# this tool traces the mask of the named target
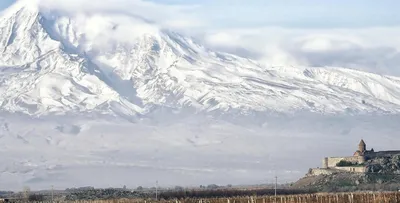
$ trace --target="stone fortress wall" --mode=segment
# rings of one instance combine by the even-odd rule
[[[308,176],[329,175],[340,172],[360,173],[365,173],[367,172],[367,168],[358,166],[355,167],[343,167],[325,168],[314,168],[310,169],[307,175]]]
[[[351,167],[335,167],[335,169],[342,171],[357,173],[363,173],[367,172],[367,168],[365,167],[359,166],[353,167],[349,166]]]
[[[363,164],[365,161],[364,157],[360,156],[353,156],[349,157],[327,157],[323,159],[323,168],[327,168],[336,167],[339,162],[342,161],[350,162],[356,164]]]
[[[369,159],[383,157],[391,157],[395,155],[400,155],[400,151],[380,151],[376,152],[372,152],[366,153],[365,157],[367,158],[365,159]]]
[[[330,175],[334,173],[336,172],[333,170],[332,170],[325,168],[311,168],[306,175],[307,176],[311,176],[326,175]]]

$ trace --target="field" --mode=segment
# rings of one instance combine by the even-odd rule
[[[221,198],[192,198],[176,199],[164,200],[162,199],[157,201],[153,199],[121,199],[99,200],[64,201],[56,201],[62,203],[128,203],[151,203],[155,202],[164,203],[396,203],[400,202],[400,192],[359,192],[357,193],[330,193],[308,194],[293,195],[271,196],[253,196],[243,197]],[[27,201],[14,201],[18,203]],[[42,202],[45,203],[49,203],[52,201]]]

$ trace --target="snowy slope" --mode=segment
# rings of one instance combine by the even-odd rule
[[[85,186],[90,185],[98,187],[136,187],[140,185],[152,187],[157,179],[163,186],[187,185],[269,183],[278,175],[280,181],[293,181],[306,173],[309,167],[318,167],[322,156],[350,156],[357,147],[359,139],[363,138],[377,150],[396,149],[398,141],[400,102],[400,78],[379,75],[337,67],[265,67],[252,60],[211,50],[197,43],[193,39],[159,27],[140,18],[119,14],[74,13],[40,7],[31,0],[22,0],[1,14],[0,23],[0,147],[0,190],[19,190],[25,186],[30,186],[34,189],[49,189],[50,185],[60,188]]]
[[[191,109],[196,111],[237,112],[242,113],[272,111],[278,112],[309,111],[325,113],[356,112],[390,112],[395,113],[400,111],[400,78],[377,75],[343,68],[279,67],[264,67],[251,60],[224,53],[215,52],[200,45],[192,39],[167,30],[161,29],[155,25],[137,18],[116,14],[101,15],[80,13],[76,14],[45,9],[26,1],[21,1],[4,12],[0,20],[0,64],[0,109],[11,112],[21,112],[32,115],[84,113],[91,112],[113,115],[145,115],[158,107],[165,107],[175,109]]]

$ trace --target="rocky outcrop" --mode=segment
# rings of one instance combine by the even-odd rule
[[[366,162],[367,172],[369,173],[388,174],[400,174],[400,155],[394,155],[396,156],[388,157],[382,157],[369,160]]]
[[[337,173],[329,175],[310,176],[302,178],[296,182],[292,184],[292,189],[304,189],[317,191],[324,192],[338,192],[361,191],[375,191],[379,190],[386,191],[395,191],[399,190],[400,186],[400,176],[396,174],[390,174],[368,173],[364,174],[360,173]]]
[[[310,189],[325,192],[339,192],[350,191],[373,190],[398,191],[400,187],[400,155],[392,155],[394,156],[380,157],[368,160],[365,163],[366,173],[354,173],[331,169],[317,169],[310,170],[308,174],[303,178],[295,183],[291,186],[295,188]],[[308,175],[312,172],[313,175]],[[332,173],[327,173],[328,171]]]

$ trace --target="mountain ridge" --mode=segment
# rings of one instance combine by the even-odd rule
[[[304,67],[265,67],[252,60],[225,53],[213,51],[177,33],[163,29],[131,16],[84,14],[56,15],[49,10],[31,5],[28,1],[21,1],[4,12],[0,20],[0,29],[3,34],[0,38],[1,61],[0,76],[0,109],[11,112],[22,112],[29,115],[64,114],[72,112],[99,112],[104,114],[130,116],[145,115],[157,108],[170,108],[179,111],[186,108],[192,109],[196,112],[210,112],[215,111],[223,113],[234,112],[241,114],[248,112],[284,112],[308,111],[320,113],[361,113],[365,112],[396,113],[400,112],[400,78],[378,75],[344,68]]]

